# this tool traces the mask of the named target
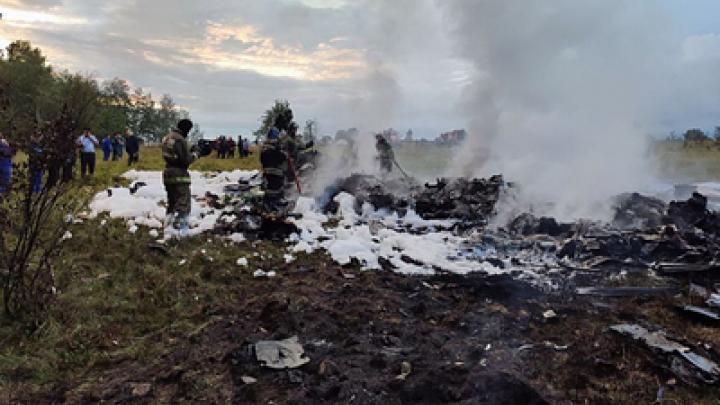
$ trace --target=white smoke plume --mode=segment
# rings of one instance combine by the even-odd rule
[[[476,70],[463,105],[469,120],[469,138],[448,171],[451,175],[483,176],[499,172],[518,184],[522,208],[565,219],[580,217],[604,218],[609,214],[608,198],[621,192],[641,190],[653,182],[648,156],[647,134],[656,123],[671,94],[667,91],[675,66],[667,60],[678,54],[679,44],[674,40],[667,20],[656,3],[619,0],[558,0],[541,2],[456,0],[436,2],[444,11],[461,56],[472,61]]]
[[[410,101],[401,83],[405,78],[404,70],[408,65],[424,63],[425,58],[419,58],[429,52],[423,45],[432,42],[433,30],[440,22],[437,9],[432,1],[400,0],[389,2],[382,0],[362,0],[355,4],[355,12],[364,14],[367,24],[358,35],[363,38],[368,68],[367,74],[358,78],[352,87],[361,90],[352,94],[338,94],[324,103],[329,111],[338,111],[338,115],[331,118],[331,125],[341,128],[354,128],[358,131],[351,146],[343,142],[325,149],[311,184],[312,192],[315,196],[322,196],[326,188],[337,179],[354,173],[379,174],[379,168],[376,159],[375,134],[398,124],[399,111]]]

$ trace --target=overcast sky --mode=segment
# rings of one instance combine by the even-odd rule
[[[455,0],[236,0],[151,0],[0,0],[0,47],[15,39],[27,39],[43,49],[53,66],[89,73],[100,79],[120,77],[158,97],[167,92],[198,122],[207,135],[248,133],[257,128],[259,115],[277,99],[289,99],[299,122],[312,118],[317,119],[324,134],[354,125],[371,131],[390,126],[402,131],[412,128],[417,135],[430,138],[445,130],[468,127],[472,112],[460,107],[479,70],[483,70],[482,59],[468,57],[467,47],[480,38],[462,38],[469,34],[455,28],[458,13],[447,11]],[[668,99],[683,100],[678,105],[664,104],[661,112],[644,125],[654,131],[692,126],[708,128],[720,123],[717,69],[720,59],[720,2],[713,0],[647,0],[648,17],[658,25],[639,46],[652,46],[653,41],[663,41],[667,59],[687,62],[675,77],[682,83],[686,75],[695,77],[686,85],[693,92],[667,93]],[[636,2],[613,1],[619,7]],[[621,62],[599,60],[595,63]]]

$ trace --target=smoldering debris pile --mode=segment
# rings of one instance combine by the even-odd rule
[[[720,220],[717,213],[708,210],[706,198],[696,192],[688,201],[675,201],[667,205],[658,200],[633,194],[624,196],[624,200],[620,201],[612,224],[591,224],[585,227],[574,224],[574,232],[568,232],[558,255],[583,262],[600,257],[638,265],[664,267],[666,262],[676,263],[672,267],[677,270],[677,263],[713,265],[720,251]]]
[[[225,200],[221,203],[217,202],[219,198],[215,196],[210,200],[215,202],[214,207],[222,211],[214,227],[215,233],[232,237],[236,235],[243,239],[285,240],[289,235],[298,232],[297,228],[282,215],[276,215],[269,213],[264,209],[262,195],[260,188],[261,180],[259,175],[248,179],[242,179],[236,184],[225,186],[224,190]]]
[[[511,191],[499,175],[484,179],[439,179],[435,183],[422,185],[407,179],[384,181],[372,176],[354,175],[337,182],[325,195],[324,213],[337,213],[337,203],[333,197],[342,191],[352,195],[357,199],[356,210],[359,214],[364,203],[369,203],[376,209],[384,209],[402,216],[411,209],[425,220],[446,219],[455,221],[455,230],[468,237],[466,256],[476,256],[478,260],[493,263],[522,263],[522,259],[540,262],[547,267],[583,269],[622,265],[646,268],[655,267],[666,273],[679,273],[684,268],[696,270],[715,267],[720,250],[720,219],[716,213],[709,210],[704,196],[695,192],[687,201],[675,201],[668,204],[658,199],[633,193],[618,196],[615,201],[615,215],[610,224],[583,220],[571,223],[562,223],[551,217],[539,217],[529,213],[519,214],[503,227],[488,230],[487,222],[495,213],[502,193]]]
[[[495,206],[505,185],[502,176],[498,175],[486,179],[444,178],[437,179],[435,183],[428,183],[421,185],[413,179],[401,178],[384,181],[374,176],[357,174],[339,180],[326,191],[326,202],[323,206],[326,213],[337,213],[337,205],[332,198],[343,191],[356,197],[359,209],[366,202],[372,204],[375,209],[384,209],[404,215],[410,207],[425,220],[442,219],[456,219],[466,228],[485,225],[494,212]]]
[[[463,178],[447,179],[438,179],[435,184],[426,184],[424,189],[415,196],[415,211],[425,219],[447,219],[452,218],[461,220],[470,226],[482,223],[494,214],[494,210],[504,184],[503,177],[498,174],[487,179],[467,179]]]
[[[384,181],[375,176],[362,174],[354,174],[346,178],[339,179],[332,185],[326,189],[320,205],[326,213],[337,213],[338,205],[334,197],[343,192],[354,196],[359,207],[366,203],[371,204],[374,208],[379,210],[384,209],[404,215],[412,203],[412,196],[422,188],[414,179],[392,179]]]

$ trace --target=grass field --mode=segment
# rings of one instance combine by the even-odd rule
[[[100,217],[72,227],[73,238],[67,241],[62,259],[55,264],[56,285],[59,291],[51,313],[43,325],[30,336],[19,326],[4,319],[0,320],[0,403],[10,403],[17,393],[54,390],[59,384],[91,378],[99,371],[127,361],[157,358],[175,341],[191,336],[213,318],[213,308],[234,297],[234,284],[252,282],[252,271],[258,268],[268,270],[282,268],[284,244],[272,242],[231,244],[221,238],[205,235],[186,239],[170,247],[167,255],[148,249],[151,238],[144,232],[129,234],[123,221]],[[700,148],[685,149],[674,145],[666,145],[656,151],[661,170],[678,177],[692,177],[699,180],[720,179],[720,150]],[[411,172],[429,172],[441,170],[451,158],[451,150],[446,148],[401,147],[397,152],[398,160]],[[126,161],[104,162],[99,157],[94,179],[74,180],[79,194],[89,196],[95,191],[121,181],[119,176],[128,169]],[[206,157],[195,163],[191,169],[209,171],[259,168],[257,153],[246,159],[221,159]],[[164,166],[159,148],[144,148],[141,152],[141,160],[134,168],[140,170],[161,170]],[[297,257],[299,265],[316,266],[327,258],[321,254]],[[240,257],[247,257],[251,266],[242,269],[234,263]]]
[[[249,246],[231,246],[219,239],[213,244],[205,237],[191,238],[171,248],[171,258],[150,254],[146,246],[152,239],[145,233],[129,234],[123,221],[99,218],[72,227],[73,238],[67,241],[61,261],[55,265],[56,285],[59,291],[56,303],[47,321],[29,337],[18,325],[2,318],[0,325],[0,402],[6,403],[11,394],[25,385],[36,387],[56,382],[103,364],[151,355],[162,348],[160,336],[169,336],[191,332],[207,320],[202,314],[202,308],[209,301],[223,296],[222,289],[231,278],[244,276],[236,271],[235,259],[246,254],[256,269],[279,265],[282,255],[277,253],[278,263],[268,260],[255,264],[250,253],[257,250]],[[95,176],[81,180],[77,171],[73,184],[77,198],[90,198],[94,192],[122,181],[121,174],[128,170],[127,160],[103,162],[99,152]],[[209,171],[246,170],[259,168],[258,154],[254,153],[247,158],[219,159],[213,156],[201,158],[192,165],[191,170]],[[141,150],[140,161],[132,167],[137,170],[162,170],[164,166],[160,148],[148,147]],[[203,263],[205,271],[213,270],[213,281],[203,280],[205,276],[195,271],[207,256],[213,257],[213,264]],[[262,250],[271,251],[282,248],[268,243]],[[208,255],[199,254],[201,244]],[[18,155],[16,159],[21,162],[25,157]],[[179,264],[183,258],[187,263]]]
[[[655,145],[652,152],[657,173],[661,178],[665,178],[679,182],[702,181],[716,181],[720,180],[720,148],[717,144],[698,145],[685,148],[681,142],[676,143],[662,142]]]

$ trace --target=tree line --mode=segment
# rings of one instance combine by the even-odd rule
[[[668,141],[678,142],[682,141],[686,145],[697,143],[702,143],[715,142],[720,144],[720,126],[716,126],[712,134],[704,131],[698,128],[694,128],[688,129],[681,134],[683,135],[679,135],[673,130],[668,137]]]
[[[115,133],[123,133],[128,129],[145,141],[159,141],[180,119],[189,117],[188,112],[178,107],[170,95],[165,94],[156,102],[150,92],[146,92],[141,88],[131,89],[127,81],[119,78],[101,82],[88,75],[58,70],[49,65],[41,50],[27,41],[15,41],[0,53],[0,131],[13,140],[27,139],[35,132],[43,130],[47,123],[55,121],[62,113],[70,114],[71,130],[77,131],[83,128],[91,128],[94,133],[103,136]],[[199,129],[195,129],[194,137],[200,137]]]
[[[73,216],[87,205],[82,193],[78,193],[72,182],[50,182],[50,172],[58,173],[61,168],[72,167],[76,152],[76,139],[83,129],[88,128],[102,136],[130,130],[146,141],[158,141],[181,119],[189,115],[177,107],[170,96],[164,95],[157,104],[151,94],[139,89],[131,91],[127,81],[115,79],[102,83],[87,75],[58,70],[49,65],[41,50],[26,41],[15,41],[0,53],[0,130],[6,153],[20,151],[27,153],[27,159],[16,159],[11,166],[10,183],[4,182],[0,196],[0,288],[4,318],[25,324],[29,333],[41,325],[53,303],[57,292],[53,269],[63,250],[63,241]],[[41,181],[47,172],[47,181]]]

